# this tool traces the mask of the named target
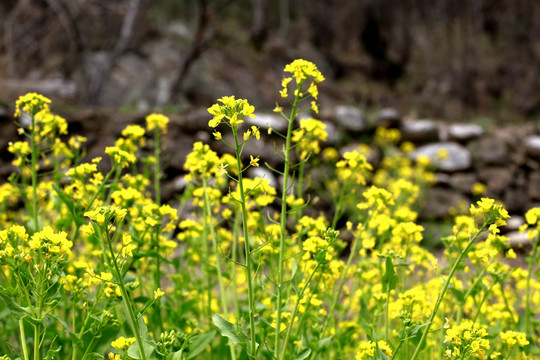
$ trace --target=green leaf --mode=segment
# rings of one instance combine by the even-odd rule
[[[294,359],[295,360],[303,360],[308,358],[311,354],[312,350],[309,348],[305,348],[299,353],[298,353]]]
[[[14,315],[18,319],[19,319],[27,315],[31,315],[30,309],[27,307],[23,307],[16,303],[14,299],[14,296],[16,292],[14,288],[4,288],[0,286],[0,297],[4,302],[7,307]]]
[[[331,344],[333,337],[334,336],[331,336],[324,338],[318,341],[317,346],[320,350],[321,349],[330,344]]]
[[[217,331],[213,330],[209,332],[204,334],[198,335],[191,343],[189,347],[190,350],[187,359],[191,359],[203,352],[213,339],[217,333],[215,332]]]
[[[170,356],[167,356],[167,360],[181,360],[185,359],[185,355],[183,353],[184,349],[181,349],[171,354],[168,355]]]
[[[377,348],[375,354],[375,359],[378,360],[390,360],[390,358],[377,346]]]
[[[383,291],[387,291],[395,289],[398,282],[398,276],[396,275],[392,260],[389,256],[386,259],[386,269],[385,273],[382,278]]]
[[[327,251],[326,249],[321,251],[314,257],[317,262],[318,263],[323,265],[328,263],[329,262],[326,258]]]
[[[81,216],[80,212],[76,204],[72,201],[71,197],[67,194],[55,184],[51,185],[55,191],[60,199],[68,208],[70,212],[73,217],[74,222],[79,226],[85,224],[85,220],[83,216]]]
[[[49,360],[58,359],[55,355],[59,353],[62,348],[62,346],[58,346],[58,348],[54,349],[52,349],[52,348],[48,350],[45,358],[43,359],[45,360]]]
[[[102,354],[94,352],[87,354],[84,359],[85,360],[102,360],[104,358]]]
[[[228,337],[233,344],[244,344],[247,342],[243,339],[245,336],[240,335],[237,329],[236,325],[228,321],[218,314],[215,314],[212,318],[213,322],[219,329],[222,336]]]

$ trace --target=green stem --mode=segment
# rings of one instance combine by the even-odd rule
[[[154,170],[154,184],[155,200],[158,205],[162,204],[161,203],[160,180],[160,156],[161,152],[160,141],[160,129],[156,128],[154,131]]]
[[[39,360],[40,358],[40,326],[39,324],[35,324],[34,327],[34,360]]]
[[[92,337],[91,341],[85,351],[83,355],[82,360],[85,360],[87,355],[88,355],[89,351],[91,351],[93,347],[95,344],[96,339],[98,339],[99,338],[95,336],[93,337]]]
[[[421,338],[410,360],[416,360],[418,356],[422,349],[423,344],[426,338],[435,317],[448,289],[450,283],[456,271],[464,257],[466,256],[476,240],[480,235],[488,224],[486,220],[482,226],[469,242],[463,251],[459,255],[454,263],[441,291],[438,296],[435,306],[431,314]]]
[[[337,292],[336,292],[329,309],[327,317],[326,317],[320,334],[321,338],[323,336],[331,318],[333,319],[335,315],[334,314],[335,308],[338,302],[345,283],[347,274],[352,262],[354,257],[358,250],[359,240],[357,236],[354,241],[353,246],[350,253],[345,267],[341,275],[341,276]]]
[[[90,209],[92,205],[104,188],[107,184],[107,183],[110,178],[116,171],[116,164],[113,164],[112,168],[111,169],[107,174],[103,180],[100,186],[85,208],[84,212]],[[78,226],[77,228],[77,233],[78,231]]]
[[[287,205],[286,201],[289,184],[290,159],[292,132],[293,124],[297,114],[297,109],[300,99],[301,88],[305,80],[297,84],[297,89],[290,116],[288,120],[288,128],[286,136],[285,153],[285,159],[283,175],[284,180],[283,181],[281,205],[280,226],[281,229],[280,236],[278,271],[277,296],[276,307],[277,312],[274,350],[274,354],[280,354],[280,328],[282,304],[284,283],[283,276],[283,268],[285,248],[286,227],[287,217]]]
[[[481,314],[481,309],[483,305],[489,294],[493,288],[496,284],[496,282],[495,281],[485,293],[480,303],[477,307],[478,309],[476,314],[473,320],[473,324],[476,323],[476,322]]]
[[[34,226],[33,231],[36,232],[38,231],[38,210],[37,187],[37,165],[38,151],[36,141],[36,130],[35,132],[36,124],[34,114],[32,114],[31,117],[32,126],[31,131],[31,170],[32,192],[32,213]]]
[[[531,313],[531,295],[530,286],[533,269],[534,265],[537,260],[536,251],[537,251],[539,235],[538,237],[537,235],[533,242],[532,246],[532,250],[529,257],[528,271],[526,283],[526,303],[525,316],[523,328],[523,331],[528,334],[528,331]]]
[[[386,343],[389,343],[389,309],[390,291],[390,286],[387,286],[386,296],[385,307],[385,317],[384,321],[385,331],[385,339]]]
[[[208,195],[207,186],[207,178],[205,177],[203,178],[204,200],[204,226],[209,228],[215,257],[216,257],[216,267],[220,294],[222,306],[222,311],[225,317],[228,318],[227,300],[225,288],[223,281],[221,266],[220,256],[218,248],[215,230],[214,226],[212,222],[212,216],[210,204],[210,200]],[[231,358],[234,360],[236,359],[235,349],[235,345],[229,341],[229,345],[231,354]]]
[[[126,288],[125,287],[121,274],[122,274],[117,263],[109,233],[107,229],[103,228],[105,237],[107,241],[112,263],[113,263],[117,281],[121,291],[124,308],[129,323],[135,336],[140,355],[143,360],[147,360],[146,355],[144,348],[142,339],[133,308]]]
[[[476,278],[473,284],[468,289],[459,305],[458,312],[456,318],[456,324],[460,324],[461,318],[463,314],[463,308],[467,299],[475,289],[481,281],[486,273],[490,265],[494,262],[495,258],[496,257],[493,257],[488,264],[484,267],[480,273]]]
[[[251,252],[249,243],[248,224],[247,218],[246,199],[243,183],[241,159],[241,150],[238,139],[237,127],[233,126],[232,128],[235,141],[235,147],[238,172],[238,184],[240,192],[240,199],[242,211],[242,216],[244,235],[244,239],[246,263],[246,274],[248,286],[249,324],[250,322],[250,350],[248,355],[253,358],[255,358],[257,349],[254,313],[255,313],[254,295],[252,273]]]
[[[278,359],[281,360],[285,359],[286,350],[288,342],[292,329],[296,315],[298,311],[299,305],[312,279],[319,267],[321,263],[317,263],[317,264],[309,276],[304,286],[299,294],[297,294],[297,299],[292,313],[290,322],[287,328],[287,330],[280,355]],[[278,331],[277,327],[275,331]]]
[[[21,345],[23,352],[24,360],[29,360],[27,344],[26,343],[26,339],[24,327],[24,322],[22,318],[20,320],[19,318],[20,335],[21,341]]]
[[[393,353],[393,354],[390,360],[394,360],[397,355],[398,352],[400,348],[404,342],[404,340],[400,340],[400,341],[397,346]]]

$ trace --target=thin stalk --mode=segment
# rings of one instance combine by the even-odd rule
[[[161,205],[160,178],[160,156],[161,152],[160,135],[160,129],[156,128],[154,130],[154,184],[155,200],[158,205]]]
[[[232,128],[235,141],[235,148],[238,171],[238,184],[240,192],[240,199],[242,212],[242,216],[244,235],[244,239],[246,263],[246,274],[248,286],[249,324],[250,322],[250,356],[255,358],[256,351],[257,349],[254,313],[255,312],[254,295],[252,274],[251,252],[249,243],[248,224],[247,219],[246,198],[243,183],[241,159],[241,150],[238,139],[237,129],[234,125]]]
[[[37,165],[38,151],[36,141],[36,130],[35,132],[36,124],[34,113],[31,116],[31,141],[31,171],[32,193],[32,214],[34,226],[32,231],[37,232],[38,230],[38,214],[37,183]]]
[[[473,324],[476,323],[476,322],[481,314],[481,309],[483,305],[489,294],[493,288],[497,283],[495,281],[485,293],[480,303],[477,307],[478,309],[476,314],[473,320]]]
[[[421,352],[422,346],[426,338],[435,317],[448,289],[450,283],[458,267],[463,259],[468,253],[473,244],[483,231],[487,224],[486,220],[480,229],[473,237],[469,242],[465,248],[459,255],[453,265],[447,279],[444,283],[443,287],[438,297],[434,308],[427,323],[426,328],[423,333],[421,338],[410,360],[416,360],[420,352]]]
[[[99,337],[93,336],[90,343],[86,349],[83,355],[82,360],[85,360],[86,358],[86,357],[93,347],[97,338]]]
[[[348,185],[349,181],[346,179],[341,189],[337,204],[336,203],[336,208],[332,222],[332,228],[336,229],[337,223],[338,221],[341,216],[341,214],[345,193],[346,193],[349,186]]]
[[[39,360],[40,358],[40,326],[41,325],[37,324],[35,325],[34,326],[34,360]]]
[[[480,273],[476,278],[473,284],[469,287],[462,300],[458,309],[458,312],[456,318],[456,323],[459,324],[461,320],[461,318],[463,314],[463,308],[465,304],[466,300],[471,294],[472,292],[480,282],[483,278],[487,271],[490,265],[494,262],[495,258],[496,257],[493,257],[488,264],[484,267]]]
[[[524,333],[528,333],[529,324],[530,320],[531,312],[531,295],[530,286],[531,280],[533,267],[536,261],[536,254],[538,243],[539,236],[536,236],[533,242],[532,249],[529,259],[527,279],[526,282],[526,306],[524,323],[523,328]]]
[[[91,207],[93,203],[107,184],[108,181],[114,172],[116,172],[116,164],[113,164],[112,168],[103,180],[100,186],[85,208],[85,211],[89,210]],[[79,227],[78,226],[77,229],[77,233],[79,229]]]
[[[135,336],[140,355],[143,360],[147,360],[143,344],[142,339],[133,308],[129,299],[129,295],[123,281],[122,274],[118,266],[109,234],[107,229],[103,228],[105,231],[105,237],[107,241],[109,250],[116,274],[117,281],[121,291],[124,308],[129,323]]]
[[[285,153],[285,159],[283,175],[284,179],[283,181],[281,205],[280,226],[281,230],[280,235],[278,270],[277,297],[276,308],[277,312],[274,350],[274,354],[280,354],[280,328],[283,292],[284,283],[283,276],[283,268],[285,248],[286,227],[287,215],[287,205],[286,201],[289,182],[290,160],[292,130],[293,124],[297,114],[297,108],[299,103],[301,90],[304,81],[301,81],[298,85],[294,101],[288,122],[288,128],[286,136]]]
[[[21,345],[23,352],[24,360],[29,360],[27,344],[26,343],[26,339],[24,327],[24,322],[22,318],[20,320],[19,318],[20,335],[21,341]]]
[[[393,353],[393,354],[390,360],[394,360],[400,348],[404,342],[404,340],[400,340],[400,341],[397,346]]]
[[[389,343],[389,305],[390,295],[391,289],[390,291],[390,286],[387,286],[386,296],[385,307],[385,317],[384,321],[385,331],[385,339],[386,343]]]
[[[334,318],[334,314],[335,308],[338,302],[346,280],[346,277],[354,257],[357,252],[359,241],[357,236],[354,241],[353,246],[350,253],[345,267],[341,275],[340,281],[338,287],[338,289],[335,295],[329,308],[328,315],[325,319],[320,335],[320,336],[324,336],[324,333],[329,323],[330,318]]]
[[[203,178],[204,200],[204,226],[209,228],[215,257],[216,257],[216,267],[220,292],[221,301],[222,305],[222,311],[225,317],[228,318],[227,300],[225,288],[223,281],[221,266],[220,256],[217,243],[215,229],[213,224],[211,220],[212,215],[210,205],[210,201],[207,190],[207,181],[206,177]],[[229,345],[230,349],[231,357],[234,360],[236,359],[235,348],[233,343],[229,341]]]
[[[161,288],[161,261],[160,250],[159,237],[160,227],[158,227],[154,234],[155,245],[157,254],[156,259],[156,270],[154,273],[154,285],[156,289]],[[157,315],[158,321],[158,332],[161,332],[163,328],[163,324],[161,312],[161,302],[156,300],[155,304],[156,308],[155,310]]]
[[[317,264],[309,276],[304,286],[301,291],[297,296],[297,299],[292,313],[290,322],[287,328],[287,330],[283,344],[282,350],[280,355],[278,359],[281,360],[285,359],[286,350],[288,342],[292,329],[296,315],[298,311],[299,305],[312,279],[319,267],[321,263],[317,263]]]
[[[304,177],[304,161],[301,161],[299,165],[298,173],[297,192],[297,198],[302,199],[303,197],[304,185],[303,187]],[[295,213],[295,222],[299,222],[297,221],[302,217],[303,213],[303,208],[302,206],[296,210]]]
[[[156,127],[154,130],[154,185],[155,201],[157,205],[161,205],[160,178],[160,156],[161,152],[160,133],[160,129]],[[156,262],[155,283],[156,288],[161,288],[161,276],[162,278],[161,269],[160,244],[159,241],[159,231],[157,231],[155,236],[156,240],[156,249],[157,255]],[[158,316],[158,328],[160,332],[163,328],[163,323],[161,313],[161,304],[158,300],[156,303],[156,312]]]

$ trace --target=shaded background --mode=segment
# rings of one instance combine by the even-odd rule
[[[0,5],[0,100],[5,108],[12,105],[17,96],[27,91],[41,92],[66,105],[118,107],[123,109],[144,110],[159,107],[173,112],[211,105],[217,97],[232,94],[247,98],[259,108],[271,109],[275,103],[283,66],[294,58],[300,57],[316,62],[328,80],[321,89],[322,105],[344,103],[372,109],[390,106],[415,116],[459,120],[483,116],[503,122],[536,117],[540,112],[540,2],[535,0],[325,0],[106,0],[1,0]]]

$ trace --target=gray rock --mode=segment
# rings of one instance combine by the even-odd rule
[[[354,132],[359,132],[365,129],[366,125],[366,121],[363,112],[359,109],[355,107],[343,105],[337,105],[334,110],[333,117],[338,127],[344,128],[346,130]]]
[[[495,164],[506,165],[509,160],[509,153],[506,144],[496,137],[491,135],[489,136],[485,136],[473,141],[467,147],[473,155],[473,161],[477,164]]]
[[[502,200],[507,210],[512,213],[523,213],[527,207],[528,202],[527,189],[526,187],[519,187],[517,188],[510,188],[505,190]]]
[[[450,142],[442,142],[438,143],[430,144],[419,147],[412,154],[412,158],[415,159],[422,155],[429,157],[433,165],[437,170],[449,172],[454,172],[468,169],[471,165],[471,154],[466,148],[456,143]],[[446,150],[448,157],[441,159],[440,156],[441,152],[445,152]]]
[[[521,233],[518,231],[512,231],[505,234],[509,239],[510,246],[513,248],[520,248],[528,246],[530,246],[531,243],[526,233]]]
[[[528,185],[529,185],[528,190],[528,197],[534,200],[540,200],[540,171],[537,170],[530,173]]]
[[[436,141],[439,139],[439,130],[437,125],[434,121],[430,120],[409,120],[404,122],[401,127],[402,139],[404,141],[409,141],[417,143],[421,142]]]
[[[451,178],[450,174],[437,172],[438,173],[435,173],[436,180],[436,184],[441,185],[450,185]]]
[[[540,158],[540,136],[536,135],[531,135],[526,138],[524,142],[527,153],[530,157]]]
[[[481,126],[474,124],[454,124],[449,127],[448,133],[450,140],[453,140],[461,142],[467,141],[481,136],[485,133]]]
[[[328,136],[326,142],[329,145],[334,145],[338,142],[340,138],[340,134],[338,130],[334,124],[326,121],[322,121],[326,126],[326,130],[328,134]]]
[[[435,188],[427,189],[426,194],[425,203],[421,211],[421,217],[425,219],[439,219],[449,214],[450,209],[458,207],[460,203],[468,202],[468,199],[459,193],[451,189]]]
[[[521,225],[522,226],[525,222],[525,220],[523,216],[515,215],[506,221],[506,224],[502,229],[506,231],[517,231]]]
[[[488,192],[492,194],[499,194],[509,187],[512,183],[514,178],[514,172],[512,168],[506,167],[505,168],[499,167],[488,167],[486,168],[482,168],[478,171],[479,179],[487,185]]]
[[[126,54],[119,58],[115,68],[112,70],[111,75],[100,95],[100,101],[103,105],[110,106],[119,106],[128,104],[133,105],[143,106],[147,101],[155,79],[155,73],[152,66],[146,61],[137,55],[131,54]]]
[[[467,194],[470,194],[473,186],[477,181],[477,176],[473,173],[457,173],[450,176],[450,186],[455,189]]]
[[[266,130],[270,127],[282,133],[286,132],[288,124],[286,120],[282,116],[275,114],[255,113],[255,118],[248,118],[246,121],[247,124],[257,126],[261,128],[261,130]]]
[[[383,108],[375,115],[374,120],[374,124],[377,128],[378,126],[387,127],[396,126],[400,123],[402,118],[398,110],[394,108]]]

